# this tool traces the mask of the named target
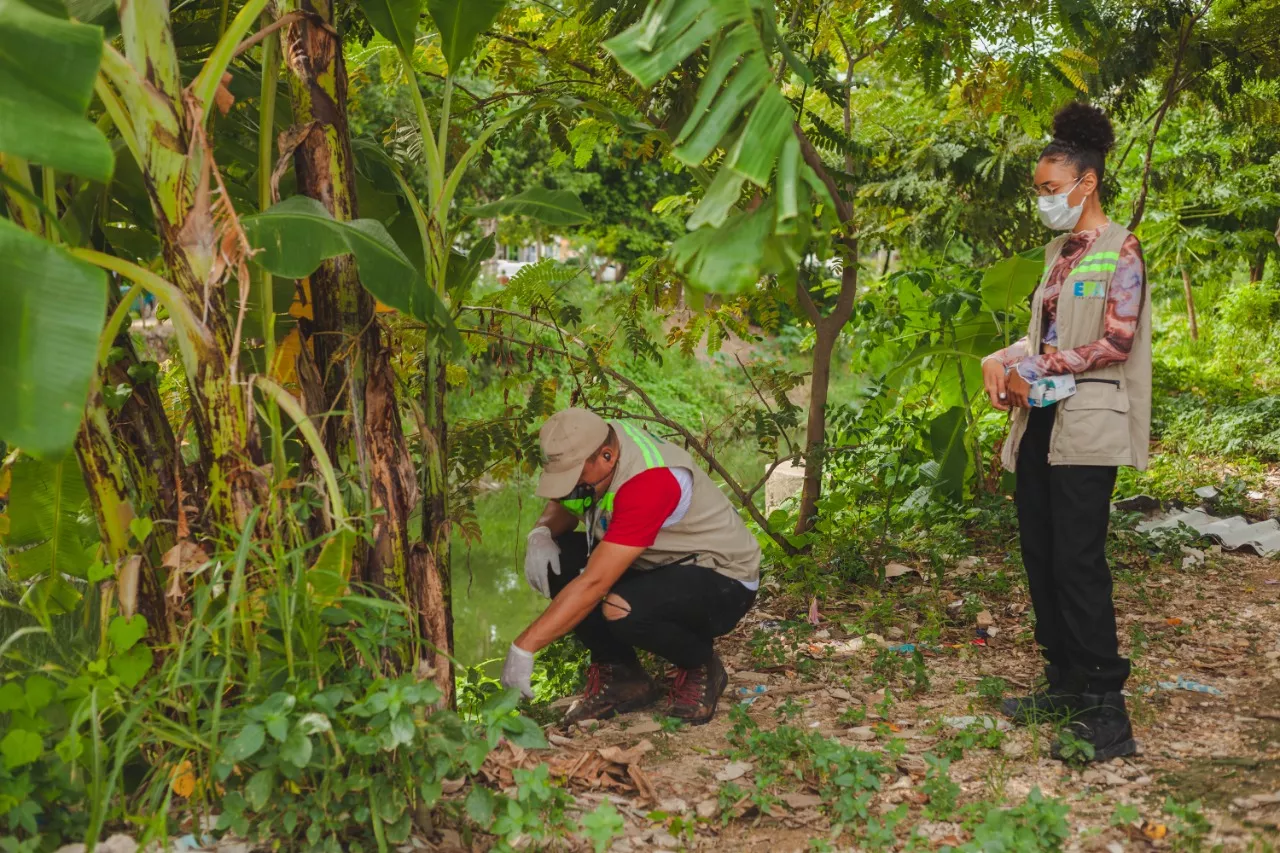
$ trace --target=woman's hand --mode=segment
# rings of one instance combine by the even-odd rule
[[[1007,390],[1007,374],[1004,366],[999,358],[990,358],[982,364],[984,385],[992,406],[1001,411],[1006,411],[1010,408]]]
[[[1028,397],[1031,386],[1016,369],[1009,372],[1007,379],[1007,392],[1012,405],[1021,408],[1030,408]]]

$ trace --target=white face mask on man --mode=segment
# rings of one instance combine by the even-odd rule
[[[1083,180],[1083,176],[1070,188],[1064,192],[1052,195],[1041,196],[1037,199],[1040,218],[1044,225],[1054,230],[1068,230],[1073,228],[1080,219],[1087,194],[1081,199],[1079,204],[1073,207],[1069,205],[1068,196]]]

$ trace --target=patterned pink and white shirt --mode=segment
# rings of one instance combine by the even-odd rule
[[[1145,286],[1145,266],[1139,240],[1130,234],[1119,251],[1119,259],[1109,288],[1105,310],[1104,337],[1082,346],[1049,354],[1031,355],[1026,336],[993,354],[1007,370],[1015,369],[1029,384],[1045,376],[1081,373],[1127,361],[1136,334]],[[1106,223],[1097,229],[1069,234],[1048,278],[1042,293],[1043,344],[1057,347],[1058,337],[1056,318],[1059,296],[1065,279],[1110,223]]]

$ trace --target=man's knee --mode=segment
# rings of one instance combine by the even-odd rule
[[[632,611],[627,601],[615,593],[611,593],[604,599],[603,613],[607,621],[616,621],[625,618]]]

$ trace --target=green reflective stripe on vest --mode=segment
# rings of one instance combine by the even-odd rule
[[[1099,272],[1114,273],[1117,267],[1113,264],[1098,263],[1080,266],[1073,269],[1071,274],[1078,274]]]
[[[589,499],[573,499],[558,502],[567,510],[578,515],[584,515],[589,507]],[[599,507],[604,512],[612,512],[614,503],[614,492],[609,492],[596,504],[591,504],[591,508]]]
[[[664,467],[664,463],[654,441],[648,434],[629,423],[620,421],[619,424],[626,433],[639,448],[648,468]]]

